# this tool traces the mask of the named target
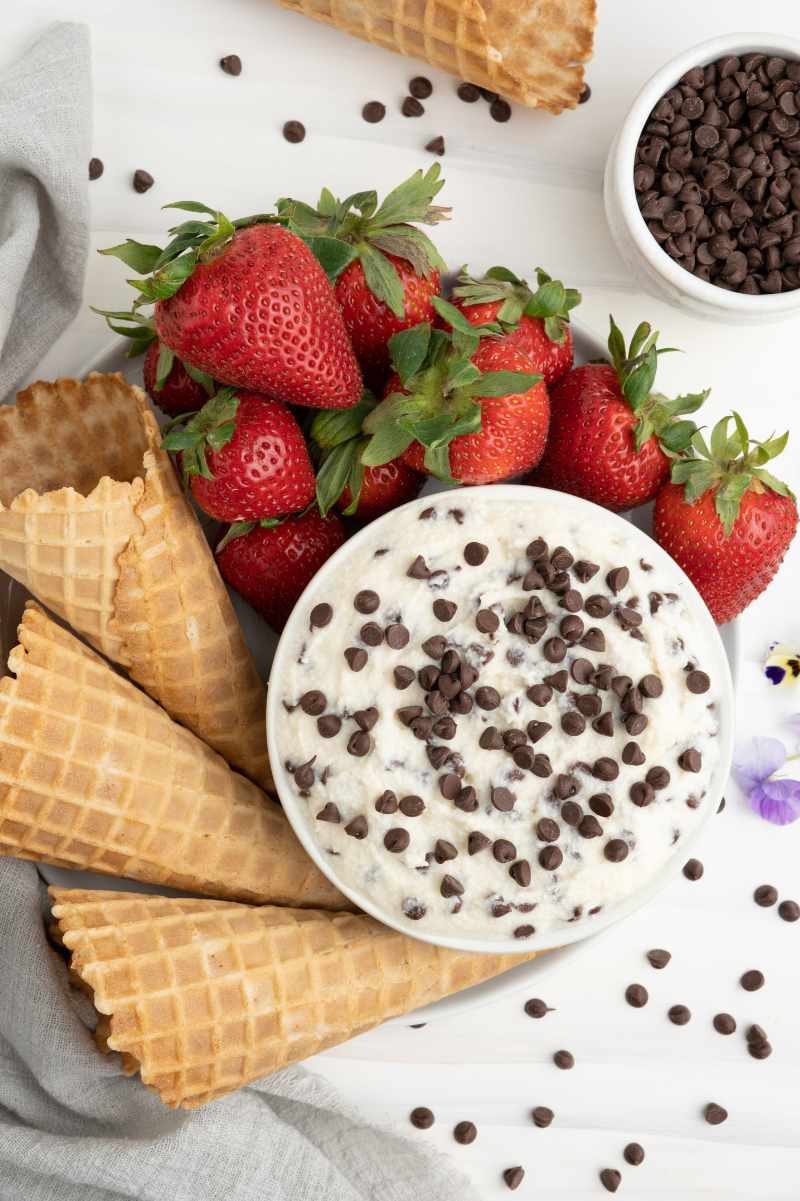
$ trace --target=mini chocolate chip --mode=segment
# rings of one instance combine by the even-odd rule
[[[678,1004],[672,1006],[668,1011],[667,1016],[671,1023],[680,1026],[686,1025],[691,1019],[691,1011],[684,1005]]]
[[[462,786],[461,778],[456,773],[449,773],[440,777],[438,782],[441,795],[448,800],[454,800],[460,791]]]
[[[399,623],[387,625],[384,635],[386,643],[393,649],[401,649],[408,644],[410,635],[405,626]]]
[[[569,678],[567,670],[563,669],[544,678],[544,683],[548,685],[553,689],[561,693],[565,692],[569,682]]]
[[[563,861],[563,854],[558,846],[548,845],[540,850],[538,857],[538,861],[541,867],[548,871],[556,871]]]
[[[772,1053],[773,1048],[767,1039],[763,1041],[754,1041],[748,1042],[748,1052],[753,1059],[762,1060],[768,1058]]]
[[[611,611],[611,605],[608,599],[600,594],[587,598],[584,607],[587,613],[592,617],[596,619],[601,619],[607,617]]]
[[[647,952],[647,957],[648,961],[653,968],[659,970],[668,965],[671,959],[671,953],[666,950],[660,948],[656,948]]]
[[[608,842],[604,848],[604,852],[605,858],[611,862],[620,862],[627,858],[629,850],[627,843],[620,839],[613,839]]]
[[[132,179],[132,185],[134,190],[140,194],[146,193],[154,184],[154,178],[148,171],[141,169],[137,169],[134,173]]]
[[[383,846],[394,855],[398,855],[406,850],[411,840],[411,834],[400,826],[394,826],[392,830],[388,830],[383,836]]]
[[[411,96],[421,100],[427,99],[433,93],[433,86],[431,82],[427,77],[421,76],[416,76],[409,82],[409,92]]]
[[[331,738],[338,734],[341,728],[342,722],[338,715],[329,714],[320,717],[317,721],[317,728],[320,735],[325,738]]]
[[[403,900],[402,907],[402,912],[409,920],[420,920],[426,916],[427,910],[426,906],[421,902],[415,898],[408,897]]]
[[[425,109],[418,99],[412,96],[408,96],[404,98],[401,107],[401,112],[403,116],[411,118],[417,118],[424,115]]]
[[[417,673],[417,679],[420,685],[426,692],[432,690],[437,686],[440,676],[440,671],[436,666],[429,664],[421,668]]]
[[[478,809],[478,804],[477,794],[475,788],[471,786],[466,786],[459,793],[454,802],[455,806],[464,812],[474,812]]]
[[[457,696],[454,696],[450,702],[450,708],[451,712],[461,715],[465,715],[471,712],[473,707],[473,702],[471,696],[461,691]]]
[[[491,102],[489,111],[491,118],[497,122],[504,123],[510,119],[512,111],[508,102],[501,98],[497,98]]]
[[[577,828],[580,835],[585,838],[599,837],[603,834],[603,830],[597,818],[593,814],[588,814],[582,818]]]
[[[422,707],[418,705],[413,705],[409,706],[404,706],[396,710],[396,716],[404,726],[410,727],[413,721],[422,715]]]
[[[576,802],[572,800],[567,800],[561,807],[560,812],[562,819],[566,824],[576,827],[583,817],[583,811],[580,805]]]
[[[371,749],[372,745],[372,741],[369,735],[363,731],[359,730],[352,734],[349,739],[347,745],[347,749],[348,753],[356,757],[363,757],[367,755]]]
[[[359,840],[363,840],[368,835],[368,823],[366,817],[362,815],[358,815],[349,822],[345,827],[345,832],[349,835]]]
[[[700,752],[694,748],[690,748],[682,753],[678,758],[678,764],[684,771],[696,773],[700,771],[702,766],[702,758]]]
[[[605,1189],[612,1193],[616,1193],[621,1181],[621,1174],[617,1169],[605,1168],[599,1172],[599,1178]]]
[[[470,83],[462,82],[457,88],[456,93],[459,98],[466,103],[476,103],[480,98],[480,91],[478,87]]]
[[[614,723],[613,716],[609,711],[600,715],[592,724],[595,731],[604,736],[613,736],[614,732]]]
[[[475,690],[475,702],[479,708],[486,710],[492,710],[498,707],[502,701],[499,692],[492,687],[482,686]]]
[[[645,807],[652,803],[655,794],[652,786],[645,782],[637,781],[629,788],[629,796],[632,802],[639,807]]]
[[[621,754],[622,761],[627,765],[633,765],[638,766],[644,763],[646,757],[637,742],[627,742],[624,747]]]
[[[752,969],[745,972],[740,979],[740,985],[746,991],[751,992],[756,991],[762,988],[765,982],[765,978],[762,972],[756,969]]]
[[[728,1117],[728,1113],[726,1109],[718,1104],[712,1102],[706,1105],[703,1115],[707,1123],[713,1125],[718,1125],[724,1122]]]
[[[510,875],[520,887],[527,888],[531,882],[531,869],[529,860],[521,859],[513,863],[509,870]]]
[[[598,652],[603,652],[606,648],[606,641],[602,631],[595,627],[590,627],[580,639],[580,645],[585,648]]]
[[[360,728],[365,731],[371,730],[377,722],[379,717],[379,713],[376,707],[372,706],[366,709],[356,711],[353,715],[353,719]]]
[[[632,681],[630,677],[623,675],[613,676],[610,685],[611,689],[620,699],[624,699],[632,687]]]
[[[433,1126],[435,1119],[433,1112],[427,1107],[421,1106],[412,1110],[409,1116],[412,1125],[418,1129],[427,1130]]]
[[[644,1007],[648,1003],[649,995],[647,990],[642,984],[634,983],[627,987],[625,993],[625,998],[629,1005],[636,1008]]]
[[[499,618],[496,613],[489,609],[481,609],[477,614],[475,620],[475,624],[478,630],[483,633],[494,633],[498,628],[500,623]]]
[[[598,793],[589,798],[589,806],[596,815],[606,818],[609,817],[614,813],[614,806],[613,801],[608,793]]]
[[[598,565],[586,560],[579,560],[574,563],[573,570],[578,580],[582,583],[588,582],[599,570]]]
[[[600,714],[602,706],[602,701],[598,696],[590,694],[573,694],[574,701],[579,712],[586,718],[593,718]]]
[[[454,1126],[453,1133],[455,1141],[462,1145],[468,1145],[474,1142],[477,1136],[477,1128],[473,1122],[469,1121],[461,1121]]]
[[[445,154],[445,138],[441,135],[437,135],[425,144],[425,150],[440,157]]]
[[[464,891],[464,886],[457,878],[449,874],[445,874],[442,879],[440,890],[441,895],[446,898],[463,895]]]
[[[378,123],[383,120],[386,114],[386,108],[384,104],[378,101],[373,100],[366,103],[362,109],[362,118],[368,123]]]
[[[516,798],[513,792],[506,788],[502,787],[493,787],[490,791],[491,804],[499,811],[504,812],[510,812],[514,807]]]
[[[526,727],[526,731],[529,739],[534,744],[541,740],[552,728],[551,724],[543,721],[531,720]]]
[[[704,875],[704,868],[702,862],[696,858],[692,858],[687,861],[682,870],[685,877],[691,881],[697,881]]]
[[[375,802],[375,806],[376,811],[384,814],[391,814],[397,812],[398,804],[396,794],[390,790],[386,790],[379,796]]]
[[[102,160],[96,157],[92,157],[89,162],[88,173],[88,177],[90,181],[94,181],[98,179],[103,175],[104,167]]]
[[[537,1128],[546,1128],[550,1126],[554,1117],[554,1113],[549,1107],[541,1106],[537,1106],[531,1112],[532,1121]],[[527,1005],[531,1002],[525,1004],[527,1013]]]
[[[310,629],[318,628],[322,628],[328,625],[331,620],[333,614],[333,610],[331,605],[327,603],[319,603],[312,608],[309,621]]]
[[[614,759],[607,757],[600,757],[594,763],[592,767],[592,775],[596,778],[608,782],[616,779],[619,774],[619,767],[617,763]]]
[[[553,1058],[554,1065],[563,1070],[568,1070],[574,1067],[575,1060],[571,1052],[562,1049],[554,1053]]]
[[[546,660],[551,663],[557,663],[563,661],[567,652],[567,646],[563,639],[557,636],[553,636],[543,644],[543,653]]]
[[[447,648],[447,641],[444,635],[438,634],[427,639],[422,642],[422,650],[432,659],[437,661],[441,660]]]
[[[240,57],[235,54],[230,54],[223,57],[219,61],[219,65],[224,72],[232,76],[239,76],[242,71],[242,62]]]
[[[548,1006],[544,1001],[538,998],[532,998],[525,1002],[524,1009],[525,1013],[530,1017],[538,1019],[544,1017],[548,1012],[552,1012],[553,1008]]]
[[[440,598],[433,601],[433,612],[437,619],[443,622],[446,622],[452,619],[456,612],[458,607],[456,603]]]
[[[753,897],[757,905],[764,907],[770,907],[776,904],[778,897],[778,891],[771,885],[760,885],[754,892]]]
[[[512,757],[516,766],[524,770],[531,771],[534,765],[536,756],[533,750],[530,746],[524,744],[514,749]]]
[[[380,598],[378,594],[372,590],[368,589],[363,589],[356,594],[353,601],[354,607],[357,612],[366,615],[373,613],[377,610],[380,604]]]
[[[327,802],[323,807],[316,815],[317,820],[336,824],[341,822],[341,815],[337,806],[331,802]]]
[[[538,706],[542,707],[548,703],[552,699],[553,690],[549,685],[542,683],[531,686],[527,691],[526,695],[528,699]]]
[[[570,711],[562,716],[560,724],[564,733],[571,737],[578,736],[584,732],[586,727],[586,722],[582,715],[575,711]]]
[[[361,671],[366,664],[368,659],[368,653],[362,648],[350,647],[344,650],[344,656],[350,668],[353,672]]]
[[[484,749],[503,749],[504,745],[503,738],[495,726],[488,726],[483,731],[479,739],[479,746]]]
[[[614,594],[618,594],[627,584],[629,580],[629,571],[627,567],[623,566],[612,569],[606,574],[606,583],[609,588]]]
[[[359,636],[366,645],[373,647],[380,645],[383,640],[383,629],[375,622],[369,622],[360,627]]]
[[[581,684],[587,684],[590,680],[594,671],[594,666],[588,659],[582,658],[578,658],[573,661],[570,669],[572,676],[576,683]]]
[[[560,834],[560,828],[557,822],[551,818],[543,817],[537,822],[536,829],[537,836],[540,840],[548,843],[557,841]]]
[[[568,589],[563,595],[559,605],[573,615],[581,609],[583,602],[583,598],[580,592],[574,589]]]
[[[579,781],[573,775],[566,773],[562,773],[557,776],[554,786],[554,794],[558,800],[565,800],[576,795],[580,787]]]
[[[710,687],[710,678],[705,672],[698,670],[691,670],[686,677],[686,685],[690,692],[697,694],[701,694],[707,692]]]
[[[643,1162],[645,1158],[645,1152],[642,1146],[636,1142],[631,1142],[624,1147],[623,1156],[626,1162],[632,1166],[640,1166]]]
[[[463,554],[465,562],[471,566],[478,566],[482,564],[488,556],[489,548],[483,544],[478,542],[470,542],[465,545]]]
[[[582,638],[584,631],[584,623],[580,618],[574,615],[570,615],[563,618],[559,624],[559,632],[564,639],[570,642],[574,642]]]
[[[518,1165],[504,1170],[503,1175],[503,1179],[509,1190],[516,1190],[523,1181],[525,1174],[524,1169]]]
[[[641,679],[638,686],[640,692],[644,697],[653,699],[661,696],[663,692],[663,685],[661,679],[657,676],[653,674],[648,674]]]
[[[303,694],[299,699],[299,705],[303,712],[310,716],[318,716],[324,712],[327,703],[325,694],[318,690],[310,690]]]
[[[286,141],[295,144],[301,143],[305,139],[306,133],[305,127],[300,121],[294,120],[290,120],[284,123],[282,131]]]
[[[406,817],[415,817],[420,815],[425,809],[425,804],[421,797],[414,795],[409,795],[402,798],[399,802],[399,809]]]
[[[725,1035],[729,1035],[735,1032],[737,1024],[733,1016],[728,1013],[723,1012],[715,1015],[713,1019],[713,1028],[719,1033]]]
[[[416,675],[412,669],[405,666],[399,666],[394,668],[393,675],[394,683],[396,688],[403,690],[412,684]]]
[[[666,788],[670,782],[670,774],[668,770],[662,766],[654,766],[648,770],[645,778],[647,783],[656,791]]]
[[[778,913],[781,918],[788,922],[794,922],[800,919],[800,905],[796,902],[792,900],[786,900],[781,902],[778,908]]]
[[[479,831],[471,831],[468,836],[467,845],[468,853],[471,855],[478,853],[491,845],[491,839]]]

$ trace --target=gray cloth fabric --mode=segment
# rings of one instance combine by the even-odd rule
[[[169,1110],[137,1079],[123,1076],[117,1055],[102,1056],[92,1039],[95,1011],[86,997],[69,986],[64,958],[48,944],[43,916],[47,896],[34,865],[0,858],[0,1199],[8,1201],[328,1201],[477,1201],[472,1189],[441,1154],[369,1124],[346,1107],[326,1082],[301,1069],[286,1070],[190,1113]]]
[[[12,398],[14,390],[27,378],[76,313],[81,302],[88,247],[88,171],[91,107],[89,39],[86,26],[67,23],[51,26],[22,57],[0,75],[0,401]]]

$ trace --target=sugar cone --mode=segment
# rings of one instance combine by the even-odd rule
[[[53,913],[63,944],[70,950],[73,975],[93,991],[95,1008],[102,1017],[98,1030],[101,1049],[121,1052],[126,1071],[140,1071],[142,1080],[169,1106],[196,1107],[289,1064],[339,1043],[387,1020],[492,977],[523,961],[527,956],[476,955],[441,949],[398,933],[363,915],[122,894],[52,889]]]
[[[583,86],[583,64],[591,57],[596,16],[595,0],[279,0],[282,6],[328,24],[381,47],[425,61],[456,76],[528,106],[542,108],[557,113],[577,105]]]
[[[326,908],[347,908],[347,901],[307,857],[280,808],[193,734],[175,722],[147,696],[31,603],[26,608],[8,667],[17,676],[0,679],[0,853],[149,882],[220,897]]]
[[[168,456],[160,448],[160,433],[143,391],[127,384],[121,376],[92,374],[82,383],[70,379],[35,384],[19,395],[17,405],[0,408],[0,566],[108,657],[120,664],[177,720],[197,734],[235,766],[264,787],[271,787],[266,751],[264,691],[204,535],[181,490]]]

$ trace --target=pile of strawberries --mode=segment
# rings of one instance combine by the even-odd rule
[[[131,339],[131,353],[144,352],[144,384],[153,401],[172,418],[164,437],[198,506],[229,527],[216,550],[221,574],[278,629],[308,581],[352,529],[415,497],[428,475],[452,484],[484,484],[524,475],[528,482],[578,495],[617,512],[655,500],[654,535],[694,581],[718,623],[730,620],[765,588],[781,562],[798,524],[794,496],[765,467],[785,446],[786,436],[755,443],[736,414],[718,423],[707,442],[692,418],[708,392],[668,398],[653,390],[660,348],[647,322],[637,328],[628,346],[612,317],[608,360],[574,367],[569,318],[581,295],[538,270],[535,287],[501,266],[477,280],[462,272],[448,299],[442,295],[442,258],[420,225],[436,226],[450,211],[433,203],[443,184],[437,164],[403,182],[380,203],[374,190],[338,200],[325,188],[315,207],[287,197],[273,211],[234,221],[195,201],[166,206],[189,212],[165,248],[129,241],[107,250],[139,274],[129,281],[139,294],[130,312],[103,312],[111,327]]]

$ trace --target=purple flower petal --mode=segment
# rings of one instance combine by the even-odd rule
[[[749,794],[749,802],[752,809],[768,822],[781,826],[789,824],[800,818],[800,781],[787,779],[769,780],[755,786]]]
[[[782,767],[786,759],[786,750],[782,742],[775,738],[755,737],[740,752],[733,766],[733,772],[738,784],[745,793],[749,795],[755,787]]]

